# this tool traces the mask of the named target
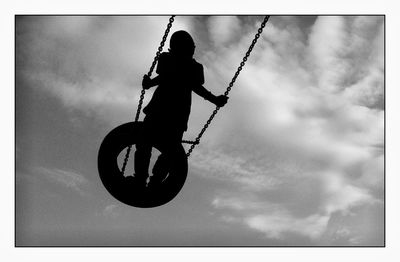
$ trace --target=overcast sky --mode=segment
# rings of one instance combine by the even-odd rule
[[[169,17],[114,16],[102,17],[36,17],[16,17],[16,200],[17,244],[26,245],[220,245],[284,246],[299,245],[383,245],[384,111],[384,22],[382,16],[334,17],[272,16],[231,92],[229,102],[218,114],[189,159],[188,179],[180,194],[170,203],[154,209],[139,209],[124,205],[111,197],[102,185],[97,172],[97,151],[104,136],[113,128],[133,119],[140,93],[142,75],[148,71]],[[183,29],[189,31],[196,43],[195,59],[205,66],[205,86],[215,94],[223,94],[263,18],[255,16],[197,17],[185,16],[176,18],[172,31]],[[191,140],[195,137],[214,108],[211,104],[194,94],[189,128],[184,137]],[[151,91],[146,93],[146,102],[151,96]]]

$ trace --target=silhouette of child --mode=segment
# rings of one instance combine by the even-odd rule
[[[156,72],[159,75],[152,79],[145,74],[142,84],[143,88],[148,89],[154,86],[158,86],[154,92],[152,98],[143,111],[146,115],[144,119],[144,130],[142,139],[136,144],[135,161],[135,178],[140,183],[146,183],[151,155],[152,145],[156,142],[162,146],[162,153],[157,160],[153,168],[153,175],[151,179],[151,183],[163,180],[162,174],[168,166],[169,157],[173,156],[177,151],[181,144],[183,134],[187,129],[187,124],[189,117],[191,105],[191,93],[193,91],[200,96],[220,107],[225,105],[228,98],[222,95],[216,96],[203,87],[204,81],[203,66],[193,58],[195,47],[194,42],[190,34],[185,31],[177,31],[171,36],[169,52],[162,53],[159,57]]]

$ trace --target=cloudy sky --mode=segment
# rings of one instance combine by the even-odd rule
[[[97,172],[97,152],[102,139],[112,128],[133,120],[141,88],[140,81],[149,68],[168,21],[168,16],[47,17],[39,16],[20,17],[16,17],[16,238],[19,245],[102,245],[155,246],[159,245],[252,246],[383,245],[384,235],[384,22],[383,16],[321,16],[272,16],[231,92],[229,102],[218,114],[189,159],[188,179],[180,194],[170,203],[154,209],[138,209],[123,204],[112,198],[102,185]],[[184,16],[176,18],[172,31],[183,29],[191,33],[197,45],[195,57],[205,68],[205,86],[215,94],[223,93],[248,47],[263,17],[255,16]],[[214,108],[209,103],[193,94],[192,112],[186,139],[194,139]],[[151,91],[146,93],[146,102],[151,96]]]

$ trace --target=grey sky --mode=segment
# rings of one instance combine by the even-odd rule
[[[98,177],[96,165],[97,150],[103,138],[112,128],[133,119],[139,95],[142,75],[147,72],[169,17],[66,17],[18,17],[16,23],[16,66],[17,243],[24,245],[345,245],[383,245],[383,27],[383,17],[278,17],[272,17],[231,93],[228,105],[219,113],[189,160],[188,179],[181,193],[170,204],[151,210],[136,209],[119,203],[106,192]],[[197,47],[195,58],[205,66],[206,87],[216,94],[223,93],[250,43],[262,17],[196,17],[176,17],[172,30],[186,29],[193,35]],[[211,104],[193,95],[192,113],[186,138],[194,138],[213,109]],[[146,99],[151,98],[151,92],[147,92]]]

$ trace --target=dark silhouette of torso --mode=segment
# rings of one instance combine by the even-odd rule
[[[157,72],[159,79],[159,84],[153,95],[152,99],[144,109],[147,120],[154,122],[154,124],[158,123],[162,125],[168,123],[175,128],[183,131],[187,130],[187,123],[189,118],[191,106],[191,97],[193,89],[197,89],[204,84],[204,79],[203,66],[194,59],[182,59],[170,53],[166,52],[160,55],[156,72]]]

